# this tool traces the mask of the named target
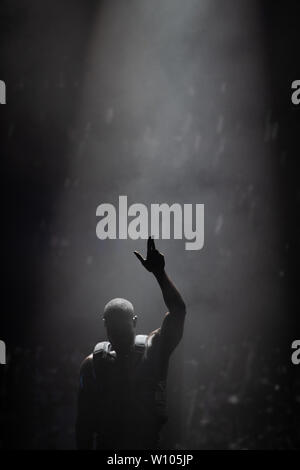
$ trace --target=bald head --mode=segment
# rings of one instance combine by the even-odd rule
[[[110,318],[126,317],[133,318],[134,316],[134,308],[132,304],[132,303],[125,299],[121,298],[115,298],[111,300],[105,305],[104,312],[104,319],[107,320]]]
[[[104,320],[107,332],[108,338],[115,350],[119,353],[126,353],[133,347],[135,335],[136,316],[134,314],[134,308],[131,302],[122,298],[115,298],[106,304],[104,311]]]

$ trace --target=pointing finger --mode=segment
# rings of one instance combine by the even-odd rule
[[[151,237],[150,235],[147,241],[147,259],[149,255],[151,250]]]
[[[153,238],[152,237],[150,238],[151,242],[151,249],[153,250],[157,249],[155,247],[155,243]]]

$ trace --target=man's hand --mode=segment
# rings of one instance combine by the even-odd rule
[[[161,289],[164,300],[169,311],[165,316],[161,327],[159,330],[159,335],[161,347],[160,352],[164,357],[168,357],[172,352],[179,342],[183,333],[183,328],[186,311],[186,306],[180,294],[164,270],[165,264],[164,256],[155,248],[154,240],[149,236],[147,246],[147,257],[145,260],[136,250],[134,253],[145,268],[149,271],[153,273]]]
[[[147,257],[145,260],[138,251],[133,251],[136,256],[147,270],[155,275],[158,275],[163,273],[165,265],[164,255],[159,252],[155,247],[154,240],[149,236],[147,243]]]

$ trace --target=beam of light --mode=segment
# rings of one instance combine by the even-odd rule
[[[276,250],[278,242],[272,183],[271,143],[276,141],[278,129],[270,111],[257,3],[252,1],[234,2],[165,0],[151,1],[103,2],[94,30],[86,66],[85,87],[70,155],[70,173],[66,179],[65,190],[57,220],[58,239],[66,241],[66,249],[59,265],[60,276],[67,289],[62,288],[57,300],[58,312],[46,312],[50,316],[63,316],[73,323],[78,338],[99,340],[99,326],[97,314],[112,297],[125,297],[133,302],[140,317],[140,330],[144,331],[158,327],[165,308],[157,286],[136,262],[132,254],[134,249],[144,251],[143,241],[108,241],[100,243],[96,236],[96,208],[101,203],[108,202],[117,205],[118,195],[127,195],[130,203],[138,202],[149,204],[157,202],[205,203],[205,247],[200,253],[184,252],[183,241],[158,242],[159,249],[166,253],[168,270],[182,290],[189,312],[185,335],[190,363],[197,367],[199,355],[204,354],[213,371],[219,364],[219,341],[227,345],[256,330],[263,333],[272,314],[281,310],[282,296],[279,277],[274,280],[273,266],[279,265]],[[209,346],[205,352],[199,347],[202,342]],[[188,408],[186,415],[193,416],[195,409]],[[189,407],[195,406],[196,400],[190,400]]]
[[[273,124],[270,120],[257,8],[255,2],[247,2],[238,8],[234,2],[222,7],[215,2],[165,0],[153,3],[142,1],[104,3],[95,22],[94,34],[86,64],[86,82],[75,135],[75,143],[70,152],[71,167],[56,227],[69,242],[70,263],[63,268],[63,277],[73,273],[77,299],[83,311],[87,296],[91,300],[92,310],[100,308],[99,299],[115,295],[116,285],[123,295],[133,295],[142,307],[143,294],[136,293],[136,286],[148,282],[146,274],[139,272],[128,277],[128,272],[139,271],[130,255],[133,248],[143,249],[143,242],[99,242],[95,235],[96,220],[95,211],[100,202],[116,202],[120,194],[128,195],[129,202],[153,203],[157,202],[204,203],[206,208],[205,230],[207,243],[204,250],[196,254],[185,253],[181,241],[160,242],[160,248],[168,252],[170,269],[175,271],[193,308],[215,315],[222,310],[224,316],[230,315],[233,292],[243,290],[256,272],[261,261],[259,226],[261,217],[266,238],[273,222],[263,216],[265,206],[264,193],[269,190],[264,180],[269,167],[267,140],[271,138]],[[240,295],[237,302],[245,313],[243,299]],[[245,257],[249,256],[253,257],[245,270]],[[153,297],[156,287],[151,285],[149,294]]]

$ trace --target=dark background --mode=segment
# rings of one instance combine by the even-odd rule
[[[7,83],[7,105],[1,107],[2,292],[0,338],[7,344],[8,364],[0,368],[0,448],[73,448],[76,393],[80,362],[105,335],[100,317],[104,304],[114,296],[126,297],[133,302],[139,316],[138,333],[145,333],[159,326],[165,310],[158,286],[132,255],[133,249],[144,250],[144,241],[99,241],[96,237],[96,207],[104,201],[117,205],[118,195],[127,194],[130,202],[205,203],[205,245],[202,251],[184,251],[184,241],[161,241],[156,244],[165,253],[168,271],[186,301],[188,312],[184,341],[171,360],[169,387],[170,420],[164,434],[164,446],[192,449],[292,449],[299,448],[300,370],[290,362],[292,340],[300,338],[298,289],[300,192],[297,169],[300,110],[291,103],[291,82],[300,78],[299,61],[297,53],[299,7],[296,2],[179,0],[141,1],[2,1],[0,9],[0,79]]]

